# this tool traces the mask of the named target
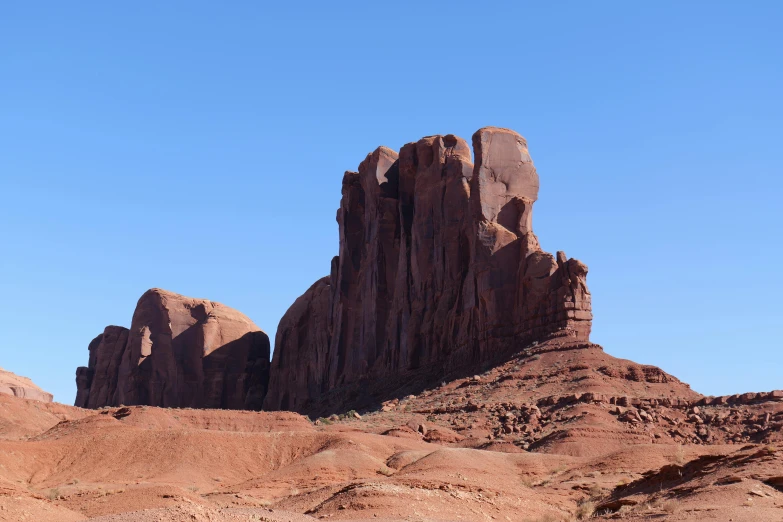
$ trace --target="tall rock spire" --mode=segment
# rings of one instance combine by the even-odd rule
[[[427,137],[402,147],[398,154],[382,146],[369,154],[356,171],[344,174],[341,204],[337,214],[340,237],[339,255],[333,260],[331,275],[315,283],[285,314],[278,329],[265,408],[306,411],[328,393],[334,407],[346,407],[358,401],[357,394],[390,389],[413,372],[431,377],[444,371],[467,368],[508,354],[554,335],[578,342],[588,341],[592,316],[584,264],[559,252],[557,257],[541,251],[532,227],[532,207],[538,196],[539,179],[523,138],[511,130],[488,127],[474,133],[473,142],[476,164],[472,165],[469,145],[454,135]]]

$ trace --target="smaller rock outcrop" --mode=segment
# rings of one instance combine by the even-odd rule
[[[0,394],[8,395],[21,398],[36,400],[49,403],[53,401],[53,395],[43,390],[32,382],[29,378],[16,375],[0,368]]]
[[[260,410],[268,386],[270,346],[268,336],[242,313],[216,302],[191,298],[156,288],[144,293],[136,306],[130,329],[118,326],[109,326],[89,344],[89,366],[76,369],[77,390],[76,406],[88,408],[124,405],[149,405],[154,406]]]
[[[103,332],[89,343],[89,361],[87,367],[79,367],[76,374],[77,388],[76,406],[88,408],[95,408],[113,404],[116,394],[119,365],[128,339],[129,329],[119,326],[107,326]]]

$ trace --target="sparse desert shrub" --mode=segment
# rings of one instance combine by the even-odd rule
[[[533,477],[529,476],[525,475],[527,476],[522,476],[520,480],[523,485],[529,488],[535,487],[534,486],[536,482],[533,478]]]
[[[59,499],[60,497],[60,493],[59,489],[55,488],[51,488],[48,494],[48,496],[49,500],[53,501]]]
[[[192,485],[187,488],[187,489],[194,493],[198,491],[199,489],[199,487],[195,485]]]
[[[385,465],[383,465],[377,472],[387,477],[391,476],[394,474],[394,470]]]
[[[673,500],[662,500],[656,507],[661,510],[667,513],[673,513],[675,510],[678,503]]]
[[[575,513],[577,520],[586,520],[592,517],[595,512],[595,502],[589,501],[583,501],[578,504],[577,509]]]
[[[680,466],[685,464],[686,462],[686,458],[684,449],[682,445],[678,445],[678,447],[674,455],[673,459],[675,464],[680,465]]]

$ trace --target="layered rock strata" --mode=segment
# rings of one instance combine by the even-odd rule
[[[268,385],[270,348],[268,336],[242,313],[219,303],[187,297],[160,289],[151,289],[140,298],[135,310],[130,329],[110,325],[89,344],[89,366],[77,368],[77,391],[76,406],[91,408],[122,405],[149,405],[153,406],[240,409],[260,409]]]
[[[35,384],[29,378],[17,375],[0,368],[0,394],[22,398],[35,400],[48,403],[53,401],[53,395],[43,390]]]
[[[555,256],[542,251],[532,228],[532,208],[538,196],[539,180],[524,138],[510,130],[484,127],[473,135],[474,165],[468,143],[453,135],[427,137],[404,146],[398,153],[382,146],[367,156],[356,172],[347,172],[343,179],[341,204],[337,214],[340,242],[338,256],[333,259],[330,276],[317,281],[284,315],[277,331],[270,386],[264,408],[304,411],[327,392],[370,384],[376,388],[386,381],[404,378],[409,373],[428,368],[455,369],[489,361],[557,334],[577,342],[588,341],[592,317],[586,265],[559,252]]]

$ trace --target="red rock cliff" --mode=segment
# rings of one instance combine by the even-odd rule
[[[422,368],[457,369],[488,361],[554,335],[588,341],[592,317],[585,265],[558,252],[557,257],[542,251],[532,229],[532,213],[540,182],[523,137],[508,129],[482,128],[472,136],[476,165],[472,164],[469,144],[454,135],[427,137],[404,146],[398,154],[384,146],[369,154],[356,172],[347,172],[343,178],[342,201],[337,214],[340,236],[339,254],[333,261],[330,276],[315,283],[285,314],[278,328],[265,409],[304,410],[330,392],[369,384],[377,388]]]
[[[117,326],[109,326],[89,344],[89,366],[76,369],[77,391],[76,406],[92,408],[121,405],[149,405],[153,406],[242,409],[260,409],[268,385],[270,348],[268,336],[243,314],[219,303],[186,297],[160,289],[151,289],[140,298],[134,313],[130,330]]]

